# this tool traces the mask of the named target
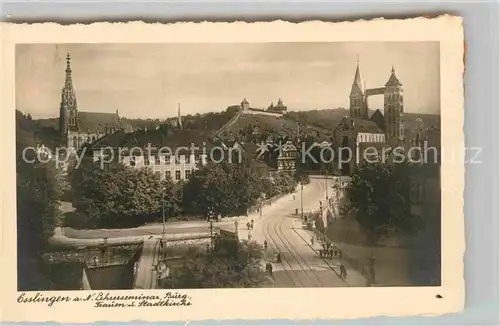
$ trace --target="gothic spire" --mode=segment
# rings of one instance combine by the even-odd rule
[[[359,64],[359,54],[357,57],[357,65],[354,80],[353,82],[351,94],[356,91],[358,91],[362,93],[363,95],[365,92],[365,84],[361,75]]]
[[[402,86],[402,85],[398,78],[396,77],[394,65],[392,65],[391,74],[390,78],[389,79],[385,85],[386,86]]]
[[[65,134],[68,129],[78,129],[78,124],[77,105],[76,98],[72,81],[71,58],[70,54],[68,52],[66,59],[65,81],[61,96],[60,115],[60,130],[62,134]]]
[[[66,68],[65,73],[66,71],[65,83],[65,87],[69,87],[68,86],[72,88],[72,78],[71,61],[71,57],[69,53],[68,52],[66,59]]]

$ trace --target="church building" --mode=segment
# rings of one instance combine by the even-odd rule
[[[118,130],[121,126],[120,119],[118,112],[114,113],[90,112],[84,112],[78,111],[77,102],[72,80],[71,58],[68,53],[66,60],[66,71],[65,81],[61,97],[59,121],[59,131],[66,148],[70,151],[77,151],[82,148],[84,144],[88,144],[92,143],[106,135]]]
[[[334,134],[336,148],[343,148],[343,152],[340,154],[344,160],[351,159],[342,166],[342,173],[348,175],[353,172],[356,166],[364,162],[364,153],[367,148],[375,148],[379,156],[384,154],[384,149],[389,149],[403,143],[404,139],[404,133],[402,117],[404,112],[403,91],[402,84],[397,77],[393,66],[390,76],[384,87],[367,89],[362,77],[358,60],[355,74],[350,94],[350,116],[344,118],[335,129]],[[384,113],[377,109],[370,117],[369,115],[368,98],[375,95],[384,95]]]

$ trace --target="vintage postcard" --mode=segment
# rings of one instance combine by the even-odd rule
[[[464,170],[463,108],[464,38],[461,17],[447,17],[347,22],[187,23],[163,24],[129,23],[60,26],[56,24],[0,24],[1,58],[2,144],[7,157],[2,162],[2,271],[1,320],[18,322],[181,321],[236,319],[339,319],[378,316],[434,315],[462,311],[464,302],[463,255],[465,250],[463,208]]]

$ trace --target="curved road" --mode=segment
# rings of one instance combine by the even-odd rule
[[[272,262],[276,287],[340,287],[362,284],[351,284],[350,280],[345,281],[339,277],[339,261],[335,259],[324,259],[320,258],[317,251],[321,245],[317,243],[311,244],[312,232],[302,228],[302,222],[300,218],[300,190],[293,196],[288,196],[278,201],[272,206],[263,210],[262,218],[256,219],[252,233],[252,239],[262,244],[266,239],[268,246],[265,255],[265,260]],[[317,210],[321,200],[325,205],[325,187],[328,187],[328,196],[334,195],[332,187],[334,181],[322,179],[311,179],[311,183],[303,188],[303,203],[304,213]],[[275,255],[279,251],[282,259],[281,265],[275,262]],[[299,216],[295,215],[295,208],[298,208]],[[355,279],[356,283],[361,283]]]

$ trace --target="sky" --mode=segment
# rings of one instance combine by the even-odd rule
[[[362,76],[367,88],[383,87],[389,77],[393,65],[404,88],[405,112],[440,114],[439,42],[376,42],[348,43],[332,42],[327,43],[287,43],[123,44],[24,44],[16,46],[16,108],[37,118],[57,117],[65,75],[65,59],[67,52],[71,54],[72,75],[79,111],[96,112],[119,112],[120,116],[132,118],[165,118],[175,116],[180,102],[182,115],[226,110],[228,106],[238,104],[246,97],[251,107],[264,108],[281,98],[289,110],[298,111],[316,109],[330,109],[349,106],[349,94],[353,82],[358,56]],[[374,96],[369,99],[370,109],[383,108],[383,96]]]

